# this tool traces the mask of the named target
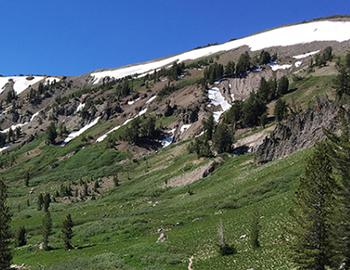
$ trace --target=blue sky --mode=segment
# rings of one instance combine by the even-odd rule
[[[280,25],[297,22],[318,17],[339,14],[350,14],[350,0],[244,0],[88,0],[1,0],[0,31],[0,74],[8,75],[23,74],[78,75],[101,68],[115,67],[179,53],[201,45],[216,42],[222,42]]]

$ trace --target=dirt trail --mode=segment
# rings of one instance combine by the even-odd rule
[[[193,262],[194,256],[191,256],[189,259],[188,270],[193,270]]]

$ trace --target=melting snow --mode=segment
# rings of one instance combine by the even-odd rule
[[[0,153],[8,149],[10,146],[6,146],[1,148],[0,149]]]
[[[173,142],[174,141],[176,128],[171,130],[170,130],[161,141],[161,144],[163,148],[164,148],[172,144]]]
[[[136,115],[137,116],[128,119],[123,123],[120,125],[116,127],[115,127],[103,135],[99,137],[96,141],[98,143],[104,141],[108,136],[108,135],[117,130],[123,126],[127,125],[130,122],[140,116],[141,116],[147,112],[147,108],[146,108],[142,110]]]
[[[296,62],[295,63],[295,67],[300,67],[301,66],[303,62],[302,61],[298,61]]]
[[[288,69],[292,67],[292,65],[288,64],[280,65],[276,63],[270,63],[269,65],[273,71],[282,70]]]
[[[298,60],[301,59],[314,55],[320,52],[320,50],[316,50],[318,51],[315,51],[299,55],[293,56],[293,58]]]
[[[109,70],[91,73],[91,76],[94,77],[94,83],[98,83],[102,79],[108,76],[117,79],[138,74],[145,74],[169,65],[176,61],[182,62],[188,60],[194,60],[220,52],[235,49],[245,45],[250,47],[252,51],[255,51],[277,46],[287,46],[299,44],[308,43],[315,41],[335,41],[342,42],[350,39],[350,21],[316,21],[318,22],[313,22],[283,27],[279,28],[222,44],[199,49],[190,51],[165,59],[121,68],[114,70]]]
[[[4,88],[7,83],[11,80],[13,80],[14,84],[14,89],[17,95],[18,94],[19,94],[31,86],[45,79],[45,83],[50,83],[54,81],[54,80],[59,81],[60,79],[55,77],[35,76],[11,76],[9,77],[0,77],[0,93],[4,91]],[[29,81],[28,78],[33,78]]]
[[[84,127],[77,131],[70,133],[66,139],[64,141],[63,145],[67,144],[68,143],[72,140],[79,136],[92,127],[97,124],[100,118],[101,117],[98,117],[90,123],[84,126]]]
[[[39,115],[40,111],[35,113],[34,113],[31,118],[30,121],[31,122]]]
[[[191,127],[191,124],[186,124],[182,125],[180,130],[181,132],[182,133],[183,133]]]
[[[147,104],[151,103],[153,101],[158,97],[156,95],[152,97],[145,103]]]
[[[220,117],[223,113],[231,108],[231,104],[227,102],[227,101],[221,93],[220,89],[216,87],[213,88],[208,90],[208,97],[210,100],[210,105],[219,106],[221,106],[221,110],[213,113],[214,119],[217,123],[218,122]]]
[[[136,102],[140,100],[141,98],[140,97],[134,100],[128,101],[128,105],[132,105]]]
[[[76,114],[77,113],[83,110],[85,106],[85,103],[80,103],[77,108],[76,110]]]

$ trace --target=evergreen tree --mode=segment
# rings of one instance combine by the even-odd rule
[[[57,133],[55,124],[52,122],[49,126],[47,130],[47,142],[50,144],[55,144],[56,139],[57,137]]]
[[[23,226],[19,228],[16,234],[16,246],[19,247],[25,246],[27,243],[26,231],[25,226],[24,228]]]
[[[209,114],[211,115],[204,121],[203,120],[203,125],[205,132],[205,133],[207,140],[211,140],[212,138],[215,126],[215,123],[213,114]]]
[[[350,96],[350,68],[346,68],[348,67],[341,65],[339,66],[338,67],[338,74],[335,82],[337,99],[338,99],[340,102],[344,95]]]
[[[51,235],[52,229],[52,220],[51,216],[50,211],[46,211],[42,221],[42,228],[43,246],[42,245],[44,251],[45,249],[46,251],[50,249],[49,244],[49,236]]]
[[[73,228],[74,224],[72,220],[72,218],[70,214],[68,214],[66,218],[63,222],[63,226],[62,231],[63,238],[65,250],[71,250],[73,247],[72,243],[73,233]]]
[[[350,135],[348,123],[343,118],[343,130],[340,136],[327,132],[327,136],[330,142],[330,147],[329,147],[331,162],[333,166],[338,186],[336,190],[334,207],[332,209],[333,213],[332,228],[332,243],[333,251],[332,266],[336,269],[350,269],[350,180],[350,139],[349,135]]]
[[[6,144],[6,135],[2,133],[0,133],[0,148],[4,147]]]
[[[236,72],[235,65],[236,64],[232,61],[229,61],[226,66],[225,68],[225,72],[224,72],[226,77],[234,77]]]
[[[40,211],[42,210],[44,202],[44,199],[43,194],[40,193],[38,196],[37,205],[37,210]]]
[[[29,171],[26,171],[25,180],[25,186],[28,187],[29,187],[30,176]]]
[[[334,181],[331,176],[332,172],[331,162],[328,156],[328,149],[325,143],[321,143],[316,146],[314,151],[307,161],[304,176],[300,178],[300,183],[296,197],[296,208],[294,212],[295,222],[294,236],[295,236],[293,247],[294,254],[293,259],[297,269],[325,270],[326,266],[330,264],[331,251],[330,236],[330,228],[329,223],[331,212],[332,197],[334,188]]]
[[[236,66],[236,72],[237,76],[241,77],[245,76],[250,69],[251,67],[251,60],[250,56],[248,52],[244,52],[246,53],[241,54],[239,58],[238,62]]]
[[[223,225],[222,221],[221,221],[218,227],[218,242],[219,254],[223,256],[226,256],[231,255],[236,253],[236,249],[228,244],[227,243],[225,237],[224,225]]]
[[[271,61],[271,56],[269,52],[262,50],[259,57],[259,64],[261,65],[265,65],[270,63]]]
[[[285,101],[281,99],[278,99],[275,105],[274,112],[275,117],[278,122],[279,122],[286,118],[286,117],[288,113],[288,107]]]
[[[245,100],[242,106],[242,121],[244,126],[247,127],[251,127],[255,126],[259,124],[260,118],[266,111],[266,105],[264,101],[256,94],[252,93],[247,100]]]
[[[284,94],[288,93],[289,89],[289,81],[287,77],[285,76],[281,77],[278,81],[277,94],[278,97],[285,95]]]
[[[0,181],[0,270],[10,270],[11,262],[12,258],[10,246],[11,238],[10,226],[11,218],[10,210],[7,204],[7,188],[5,184],[1,178]]]
[[[226,125],[224,124],[219,124],[217,127],[213,136],[213,143],[216,151],[220,154],[220,153],[229,152],[231,151],[231,149],[233,141],[233,137],[230,131]]]
[[[51,199],[51,197],[49,193],[46,193],[43,198],[43,208],[45,212],[48,212],[49,206],[50,208],[50,203],[52,202]]]
[[[260,222],[260,216],[258,212],[257,211],[253,211],[252,222],[251,220],[250,237],[251,245],[253,249],[256,249],[260,247],[260,239],[259,241],[261,227]]]

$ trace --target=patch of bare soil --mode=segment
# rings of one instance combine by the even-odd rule
[[[175,177],[171,179],[167,182],[165,186],[168,187],[174,187],[185,186],[193,183],[205,177],[206,177],[214,171],[219,165],[223,163],[223,159],[216,159],[204,165],[199,167],[194,170]]]
[[[245,146],[253,150],[258,147],[269,134],[274,130],[275,126],[274,125],[272,126],[267,128],[261,131],[248,136],[243,138],[239,140],[234,144],[234,148],[239,148]]]

